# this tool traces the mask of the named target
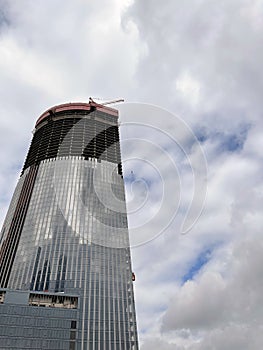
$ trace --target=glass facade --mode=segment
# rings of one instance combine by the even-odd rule
[[[121,164],[117,111],[94,103],[88,104],[70,104],[58,106],[44,113],[38,120],[31,145],[16,189],[0,235],[0,287],[3,295],[15,291],[27,296],[23,306],[29,313],[44,307],[46,313],[52,313],[52,319],[60,320],[63,312],[75,313],[68,329],[56,334],[63,334],[60,347],[54,347],[55,341],[59,342],[60,337],[52,339],[53,326],[48,326],[46,337],[24,336],[29,341],[45,341],[45,349],[137,350],[138,346],[129,242],[124,187]],[[16,348],[14,337],[8,346],[6,335],[2,333],[0,323],[0,349]],[[3,303],[0,299],[0,314],[7,315],[4,307],[12,307],[12,299],[3,297]],[[17,293],[13,303],[18,304],[19,297]],[[37,347],[24,347],[20,345],[20,349]],[[3,340],[7,343],[1,348]]]

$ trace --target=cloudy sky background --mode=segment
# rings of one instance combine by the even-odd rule
[[[122,145],[132,243],[145,243],[132,249],[134,270],[137,278],[135,284],[138,330],[142,350],[212,350],[261,350],[263,342],[263,281],[262,198],[263,194],[262,165],[263,138],[262,134],[263,40],[263,0],[188,0],[184,1],[168,0],[163,4],[155,0],[72,1],[0,0],[0,147],[0,220],[3,221],[27,151],[36,118],[50,106],[72,101],[88,101],[89,96],[111,99],[122,97],[131,104],[119,106],[122,125]],[[207,195],[203,214],[187,234],[181,234],[181,227],[195,190],[202,189],[207,178]],[[178,214],[160,236],[151,240],[163,226],[163,211]],[[199,168],[203,163],[198,149],[200,142],[207,161],[207,177]],[[197,139],[185,135],[184,121],[193,131]],[[141,106],[140,113],[134,114],[140,102]],[[193,172],[200,181],[195,184]],[[203,205],[201,199],[197,204],[197,209]],[[138,126],[139,121],[147,126]],[[134,212],[136,205],[141,209]]]

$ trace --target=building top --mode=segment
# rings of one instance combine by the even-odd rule
[[[118,110],[108,107],[104,106],[103,104],[99,104],[93,101],[93,100],[88,103],[79,102],[67,103],[58,105],[51,108],[50,108],[41,115],[38,119],[35,126],[37,127],[38,125],[51,115],[59,112],[70,111],[74,111],[78,110],[81,111],[89,111],[98,110],[105,113],[109,114],[113,116],[118,117]]]

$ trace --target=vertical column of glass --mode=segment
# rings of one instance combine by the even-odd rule
[[[18,201],[24,181],[25,175],[24,177],[20,178],[18,182],[11,200],[5,219],[1,230],[0,237],[0,252],[3,245],[3,243],[6,238],[8,230],[9,230],[16,206]]]
[[[0,235],[0,262],[1,262],[5,259],[7,252],[7,241],[11,226],[14,216],[18,203],[24,183],[24,182],[26,175],[22,178],[20,178],[14,192],[6,217],[4,221],[2,229]],[[0,286],[1,287],[5,287],[5,281],[1,281]],[[3,277],[0,273],[0,279],[2,280]],[[1,272],[4,273],[4,271]]]

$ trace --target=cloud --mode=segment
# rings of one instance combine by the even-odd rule
[[[262,333],[262,327],[254,327],[238,326],[232,325],[234,326],[224,327],[224,329],[217,329],[210,332],[205,340],[201,342],[197,340],[191,346],[185,345],[178,346],[173,342],[168,342],[165,340],[156,339],[147,341],[142,347],[142,350],[146,350],[150,349],[153,350],[164,349],[171,350],[169,349],[182,350],[209,350],[213,349],[218,350],[256,350],[260,349],[263,340]]]
[[[182,349],[178,347],[174,344],[170,344],[157,338],[149,341],[142,347],[142,350],[153,350],[157,349],[168,350],[178,350]]]
[[[222,249],[212,258],[218,262],[209,263],[200,275],[192,280],[185,283],[181,288],[177,288],[173,298],[170,303],[167,310],[163,315],[162,335],[153,342],[146,337],[142,349],[158,349],[158,345],[162,343],[162,348],[172,348],[185,350],[189,349],[193,350],[210,349],[220,350],[227,349],[245,349],[258,350],[262,341],[262,321],[263,316],[262,303],[262,282],[260,277],[262,273],[262,241],[258,241],[255,237],[249,237],[234,243],[230,249]],[[228,253],[229,259],[221,257]],[[223,267],[224,259],[227,266]]]
[[[256,11],[256,2],[245,2],[241,4],[235,1],[219,3],[203,1],[204,2],[191,2],[191,6],[177,2],[170,2],[160,9],[157,2],[135,2],[130,11],[130,16],[137,25],[141,38],[147,47],[147,54],[140,62],[137,78],[140,83],[143,97],[154,103],[166,103],[169,108],[174,108],[197,130],[208,161],[208,191],[205,211],[191,232],[190,242],[186,244],[182,238],[175,239],[176,225],[166,232],[166,237],[156,243],[157,259],[154,248],[150,247],[156,259],[148,260],[154,267],[153,280],[160,285],[164,277],[174,279],[165,296],[159,292],[159,298],[155,295],[155,304],[159,305],[161,299],[168,310],[159,312],[160,318],[155,323],[155,328],[163,322],[163,328],[158,333],[162,347],[175,347],[182,343],[179,331],[186,328],[190,330],[190,336],[181,346],[188,349],[224,349],[244,348],[260,349],[261,332],[260,327],[262,309],[256,317],[256,303],[260,302],[261,288],[253,286],[256,281],[261,284],[260,272],[254,265],[253,256],[258,256],[255,251],[258,242],[262,243],[260,231],[262,224],[261,212],[262,194],[262,158],[259,153],[262,138],[257,130],[262,130],[260,95],[262,82],[261,61],[262,50],[258,48],[262,39],[259,30],[263,26]],[[222,248],[213,252],[211,258],[194,278],[180,287],[180,282],[187,272],[195,267],[196,247],[207,247],[207,240],[212,244],[219,242],[223,243]],[[141,335],[146,347],[158,348],[158,342],[147,341],[147,335]],[[140,281],[136,289],[151,290],[155,285],[145,281],[145,286]],[[241,246],[250,251],[246,262],[242,263],[243,253],[237,253]],[[241,287],[240,282],[244,277],[246,268],[250,273],[253,282],[248,278]],[[134,252],[134,261],[140,261],[139,254],[144,254],[146,249],[141,248],[140,252]],[[189,193],[189,186],[181,189],[186,197]],[[149,268],[139,266],[144,272]],[[250,343],[245,337],[254,338]],[[200,254],[206,250],[199,249]],[[257,27],[254,21],[257,17]],[[172,301],[168,303],[169,296]]]
[[[233,325],[233,326],[226,327],[223,329],[217,329],[211,332],[205,340],[197,345],[189,348],[192,350],[209,350],[214,347],[217,350],[236,350],[240,349],[244,350],[248,349],[252,350],[256,350],[260,349],[263,340],[262,333],[262,327],[247,327],[242,325],[240,326]]]
[[[205,333],[203,342],[206,343],[212,334],[221,334],[222,338],[234,324],[239,331],[242,327],[250,333],[254,328],[258,329],[262,326],[263,318],[262,297],[263,287],[261,278],[263,262],[262,254],[263,242],[256,237],[247,238],[234,243],[232,249],[229,253],[231,258],[227,263],[227,268],[223,269],[219,264],[223,262],[222,256],[214,257],[219,262],[211,267],[207,266],[201,274],[195,280],[187,281],[175,294],[163,317],[163,331],[186,329],[193,331],[210,331]],[[233,345],[237,346],[239,339],[233,340]],[[217,349],[221,349],[220,345],[215,345]],[[259,333],[256,338],[261,339]]]
[[[227,1],[189,0],[184,2],[168,0],[163,6],[157,0],[96,2],[70,1],[59,2],[49,0],[44,2],[11,0],[0,2],[0,132],[0,158],[1,222],[4,216],[27,151],[35,121],[40,114],[50,106],[69,101],[87,101],[89,96],[109,98],[124,97],[128,101],[147,102],[173,112],[166,118],[154,108],[149,112],[140,105],[122,113],[126,107],[119,108],[122,122],[149,122],[162,131],[168,131],[176,136],[179,146],[167,140],[167,134],[141,127],[121,128],[122,140],[128,139],[133,141],[121,143],[124,161],[124,173],[127,183],[128,209],[143,204],[146,196],[149,202],[135,215],[130,214],[129,222],[131,229],[153,217],[157,219],[140,230],[140,239],[152,238],[154,232],[163,226],[162,217],[158,216],[163,180],[167,188],[163,209],[165,213],[175,212],[181,193],[181,201],[175,218],[158,238],[133,250],[133,264],[136,275],[135,289],[139,331],[142,349],[215,350],[241,349],[258,350],[262,348],[262,239],[261,235],[263,186],[262,179],[262,87],[263,83],[262,54],[263,4],[261,0]],[[192,138],[179,125],[173,114],[179,115],[192,129],[202,146],[208,165],[206,204],[203,213],[188,235],[180,235],[180,229],[193,195],[194,185],[192,169],[200,176],[200,155]],[[158,147],[168,155],[164,158],[156,151]],[[150,169],[149,164],[157,164],[157,171]],[[131,169],[137,182],[130,178]],[[175,161],[175,168],[171,168],[171,160]],[[180,147],[186,150],[188,159]]]
[[[260,68],[262,59],[261,40],[262,16],[262,5],[260,1],[242,1],[233,0],[217,2],[213,1],[187,1],[183,3],[176,1],[167,1],[165,6],[159,6],[158,1],[135,1],[128,13],[138,28],[140,37],[147,47],[147,54],[140,62],[137,78],[141,83],[143,95],[149,101],[164,101],[174,108],[192,123],[191,115],[195,115],[196,121],[209,123],[210,127],[221,127],[228,128],[247,116],[251,119],[259,121],[261,113],[260,105],[262,81],[262,72]],[[147,89],[148,85],[155,86],[154,90]],[[161,92],[165,86],[165,96]]]

